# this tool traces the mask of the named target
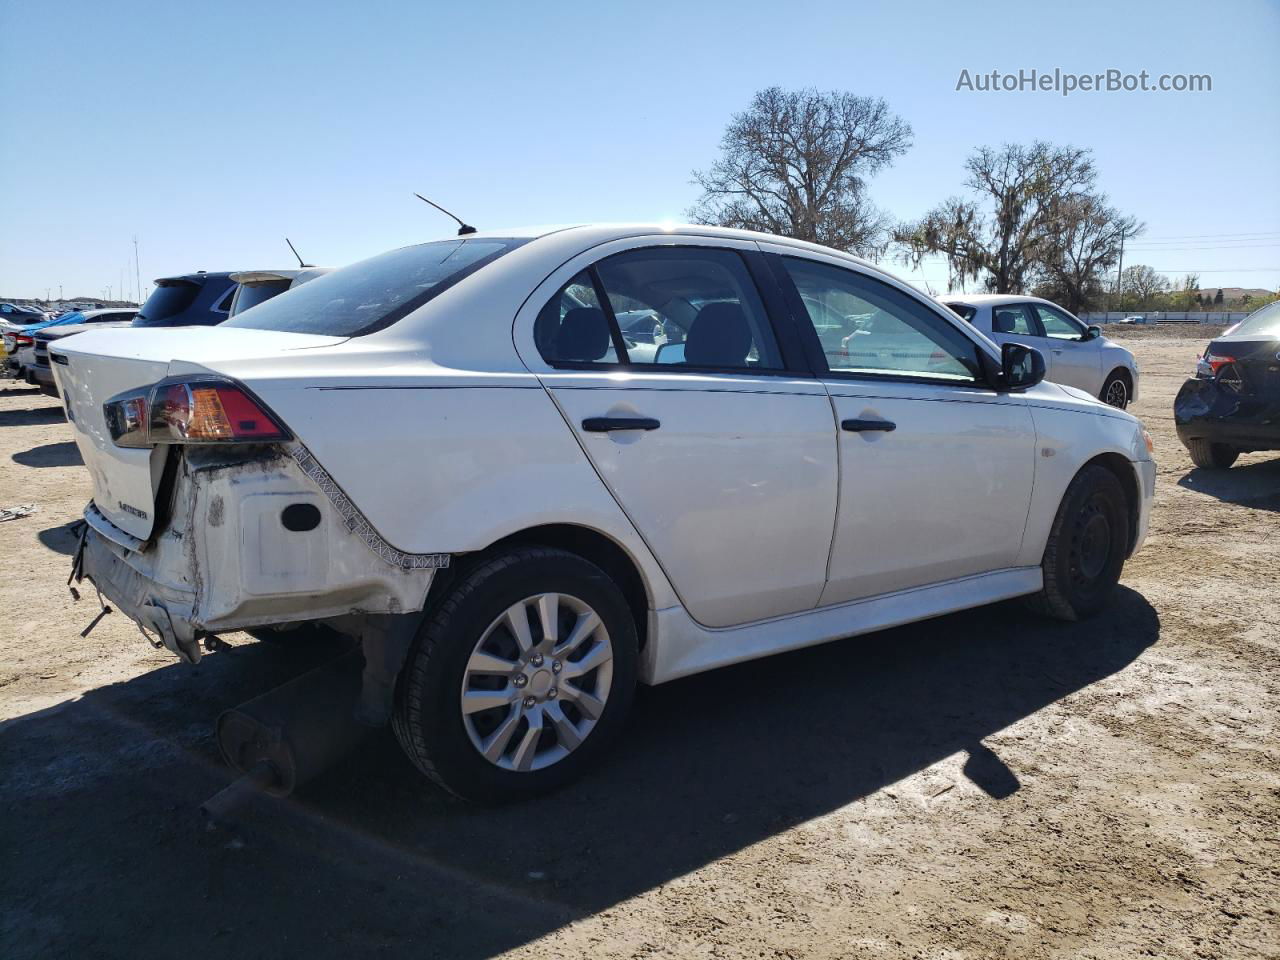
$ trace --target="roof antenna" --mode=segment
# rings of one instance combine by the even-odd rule
[[[314,267],[314,265],[308,264],[305,263],[290,240],[286,237],[286,242],[297,259],[301,268],[305,268]]]
[[[415,192],[414,196],[455,220],[460,225],[456,235],[462,236],[477,233],[476,228],[466,223],[458,217],[439,205],[419,194]]]

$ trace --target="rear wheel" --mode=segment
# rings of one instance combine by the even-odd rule
[[[1120,409],[1125,409],[1131,400],[1132,392],[1128,377],[1123,372],[1116,370],[1110,375],[1104,384],[1100,397],[1104,403]]]
[[[1129,528],[1126,496],[1118,478],[1102,465],[1090,465],[1080,471],[1069,486],[1054,521],[1042,561],[1044,585],[1041,592],[1029,598],[1029,603],[1037,612],[1060,619],[1073,621],[1090,617],[1102,610],[1113,593],[1128,554]]]
[[[1204,439],[1191,439],[1184,442],[1195,466],[1206,469],[1226,469],[1232,466],[1239,456],[1239,450],[1225,444],[1211,442]]]
[[[604,753],[619,731],[633,699],[637,672],[637,639],[634,619],[620,590],[598,566],[564,550],[528,546],[499,554],[470,571],[440,604],[417,638],[399,680],[393,726],[404,751],[421,771],[456,796],[486,802],[522,799],[554,789],[573,779]]]

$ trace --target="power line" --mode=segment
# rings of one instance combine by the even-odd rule
[[[1243,238],[1280,236],[1280,231],[1256,231],[1247,233],[1202,234],[1184,235],[1156,235],[1145,237],[1149,240],[1193,240],[1227,238]]]

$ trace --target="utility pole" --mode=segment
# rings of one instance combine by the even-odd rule
[[[140,272],[138,257],[138,237],[134,234],[133,241],[135,256],[135,293],[138,304],[142,303],[141,293]]]
[[[1122,277],[1125,231],[1123,228],[1120,237],[1120,248],[1117,271],[1117,288],[1120,300],[1120,309],[1123,313],[1123,292]]]

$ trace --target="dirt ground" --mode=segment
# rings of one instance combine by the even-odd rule
[[[1195,471],[1173,432],[1172,397],[1203,346],[1198,330],[1126,330],[1143,372],[1137,412],[1155,436],[1159,473],[1153,527],[1145,549],[1126,566],[1121,594],[1101,619],[1072,627],[1035,620],[1011,603],[774,658],[642,691],[617,755],[580,784],[539,802],[489,811],[453,802],[422,780],[386,734],[287,801],[255,800],[236,832],[206,830],[196,806],[229,781],[210,734],[219,712],[301,671],[320,656],[231,637],[233,646],[192,669],[151,648],[121,614],[107,616],[87,640],[78,635],[97,610],[92,594],[75,604],[65,588],[72,541],[66,529],[88,498],[88,480],[56,403],[15,385],[0,391],[0,507],[36,502],[36,515],[0,524],[0,918],[0,956],[25,957],[521,957],[1216,958],[1280,957],[1280,456],[1250,454],[1228,473]]]

